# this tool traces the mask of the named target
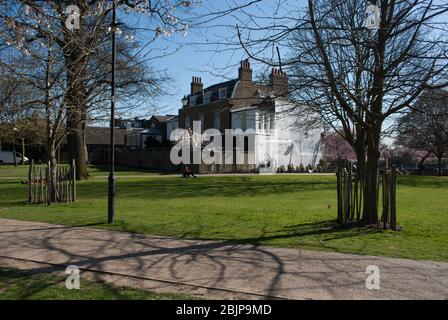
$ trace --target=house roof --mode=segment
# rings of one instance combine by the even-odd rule
[[[153,115],[152,119],[153,118],[154,118],[160,122],[162,123],[170,120],[175,117],[177,116],[175,115]]]
[[[88,126],[86,129],[86,145],[110,145],[110,127],[98,127]],[[125,139],[126,129],[122,128],[115,128],[114,132],[115,136],[115,145],[125,145]]]
[[[198,98],[196,98],[196,105],[203,104],[204,102],[204,95],[205,93],[210,94],[210,102],[214,102],[215,101],[220,100],[219,95],[219,89],[226,88],[226,99],[231,98],[232,96],[233,91],[237,82],[238,82],[238,79],[234,79],[232,80],[226,81],[221,83],[215,84],[203,89],[203,91],[196,94],[194,95]],[[191,95],[190,93],[187,97],[189,98]]]
[[[204,89],[204,92],[215,92],[219,90],[221,88],[233,88],[238,80],[236,79],[232,79],[234,80],[231,80],[216,84],[210,86]]]

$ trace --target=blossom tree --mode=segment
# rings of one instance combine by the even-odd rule
[[[261,0],[244,0],[239,4],[231,5],[220,11],[212,10],[213,6],[209,5],[209,10],[202,8],[202,2],[194,0],[163,0],[159,1],[137,0],[61,0],[55,1],[12,0],[8,1],[0,1],[0,48],[13,48],[28,56],[40,46],[45,47],[51,39],[53,52],[57,51],[63,58],[63,72],[66,82],[64,101],[66,113],[67,141],[70,157],[75,159],[78,168],[77,173],[80,178],[87,177],[84,132],[90,112],[89,107],[98,105],[93,97],[101,97],[105,102],[105,87],[109,84],[110,68],[94,68],[99,61],[105,62],[109,60],[106,49],[110,48],[111,14],[114,4],[123,18],[119,27],[115,27],[115,30],[123,40],[139,42],[135,35],[140,36],[140,42],[129,55],[134,69],[143,64],[142,59],[148,61],[155,57],[149,57],[147,48],[159,38],[180,34],[185,35],[191,26],[205,25],[216,19],[260,1]],[[137,82],[147,84],[145,93],[150,97],[161,90],[158,79],[136,79]],[[143,22],[137,25],[131,26],[124,23],[124,16],[129,16],[125,21],[131,21],[134,17]],[[121,73],[132,74],[123,68]],[[90,70],[101,70],[100,74]],[[98,86],[88,86],[94,82]],[[96,81],[99,77],[104,81]]]

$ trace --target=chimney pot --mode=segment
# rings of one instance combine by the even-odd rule
[[[245,59],[240,62],[240,67],[238,71],[238,77],[240,81],[244,81],[246,83],[251,83],[252,81],[252,69],[250,68],[250,64],[249,59]]]
[[[192,77],[191,88],[191,94],[196,94],[202,91],[203,89],[202,79],[199,77],[194,76]]]
[[[272,68],[272,72],[270,77],[271,85],[272,88],[276,96],[287,96],[288,94],[288,78],[286,74],[279,69],[275,68]]]

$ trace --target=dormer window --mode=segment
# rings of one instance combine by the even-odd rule
[[[259,98],[265,98],[266,96],[266,94],[263,90],[257,89],[255,96]]]
[[[211,99],[211,93],[205,93],[204,98],[204,103],[210,103]]]
[[[227,88],[220,88],[219,91],[219,99],[223,99],[227,98]]]
[[[197,99],[196,95],[192,95],[191,97],[190,95],[190,106],[195,106],[196,104],[196,97]]]

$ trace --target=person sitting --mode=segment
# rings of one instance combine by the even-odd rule
[[[185,166],[183,170],[183,177],[185,178],[189,178],[192,174],[192,173],[189,167],[187,166]]]
[[[185,166],[183,170],[183,176],[184,178],[188,178],[191,177],[196,178],[196,177],[191,169],[187,166]]]

